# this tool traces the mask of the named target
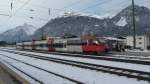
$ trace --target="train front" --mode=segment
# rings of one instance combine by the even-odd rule
[[[80,39],[83,41],[89,41],[86,43],[89,43],[85,46],[86,45],[82,46],[83,52],[89,53],[93,53],[98,54],[104,53],[108,51],[108,48],[104,41],[101,40],[94,37],[88,37]]]

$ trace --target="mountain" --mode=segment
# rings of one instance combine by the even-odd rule
[[[9,30],[1,34],[0,35],[0,40],[8,41],[13,42],[27,40],[31,40],[31,37],[38,40],[42,38],[41,37],[53,36],[58,37],[62,37],[67,35],[78,36],[87,36],[91,35],[98,36],[112,36],[117,37],[131,35],[133,34],[132,15],[132,6],[128,6],[128,7],[119,12],[117,15],[111,18],[108,17],[106,18],[99,17],[94,15],[90,16],[89,16],[85,14],[81,14],[67,13],[64,15],[51,20],[46,24],[42,27],[38,29],[35,31],[36,28],[31,25],[25,24],[23,26],[19,26],[14,29]],[[136,27],[136,33],[139,35],[150,35],[150,11],[148,8],[141,6],[135,5],[135,9]]]
[[[56,18],[50,21],[45,25],[41,28],[36,31],[34,35],[34,38],[36,38],[40,39],[42,34],[45,36],[62,36],[67,33],[72,34],[78,36],[94,35],[99,36],[124,36],[131,35],[133,31],[132,22],[132,6],[130,6],[126,8],[122,10],[122,11],[112,18],[106,18],[102,19],[91,16],[84,16],[79,14],[77,15],[71,14],[67,16],[66,14],[65,16]],[[150,35],[150,11],[148,8],[135,5],[135,10],[136,26],[136,30],[137,34],[141,35],[143,34]],[[43,32],[45,33],[42,33]]]
[[[18,26],[15,28],[8,30],[5,32],[1,34],[0,35],[0,40],[8,42],[16,42],[21,41],[30,40],[30,36],[34,34],[34,31],[38,28],[36,28],[33,26],[25,23],[24,25],[20,26]]]
[[[112,22],[116,25],[116,29],[118,31],[114,33],[117,33],[119,35],[123,36],[132,35],[133,31],[133,22],[132,17],[133,19],[132,14],[132,7],[130,6],[126,8],[119,13],[114,17],[111,19],[111,23]],[[135,8],[135,13],[136,27],[136,31],[137,35],[150,35],[150,23],[149,25],[150,21],[150,11],[149,9],[145,7],[141,7],[136,5]]]

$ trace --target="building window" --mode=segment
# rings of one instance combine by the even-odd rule
[[[139,44],[142,44],[142,42],[139,42]]]
[[[143,38],[139,37],[139,41],[140,40]]]

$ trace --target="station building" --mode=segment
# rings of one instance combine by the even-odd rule
[[[145,35],[139,35],[137,36],[136,37],[136,48],[146,50],[150,49],[150,37]],[[127,36],[126,39],[126,44],[127,46],[131,46],[133,49],[133,36]]]

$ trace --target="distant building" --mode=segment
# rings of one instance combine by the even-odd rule
[[[136,36],[136,48],[147,50],[149,48],[150,44],[150,37],[145,35],[140,35],[142,36]],[[133,49],[133,36],[127,36],[126,39],[126,44],[127,46],[131,46]]]
[[[105,42],[108,46],[110,51],[118,51],[122,52],[125,51],[125,45],[126,43],[125,38],[121,38],[109,37],[103,37],[104,40],[105,38]]]

